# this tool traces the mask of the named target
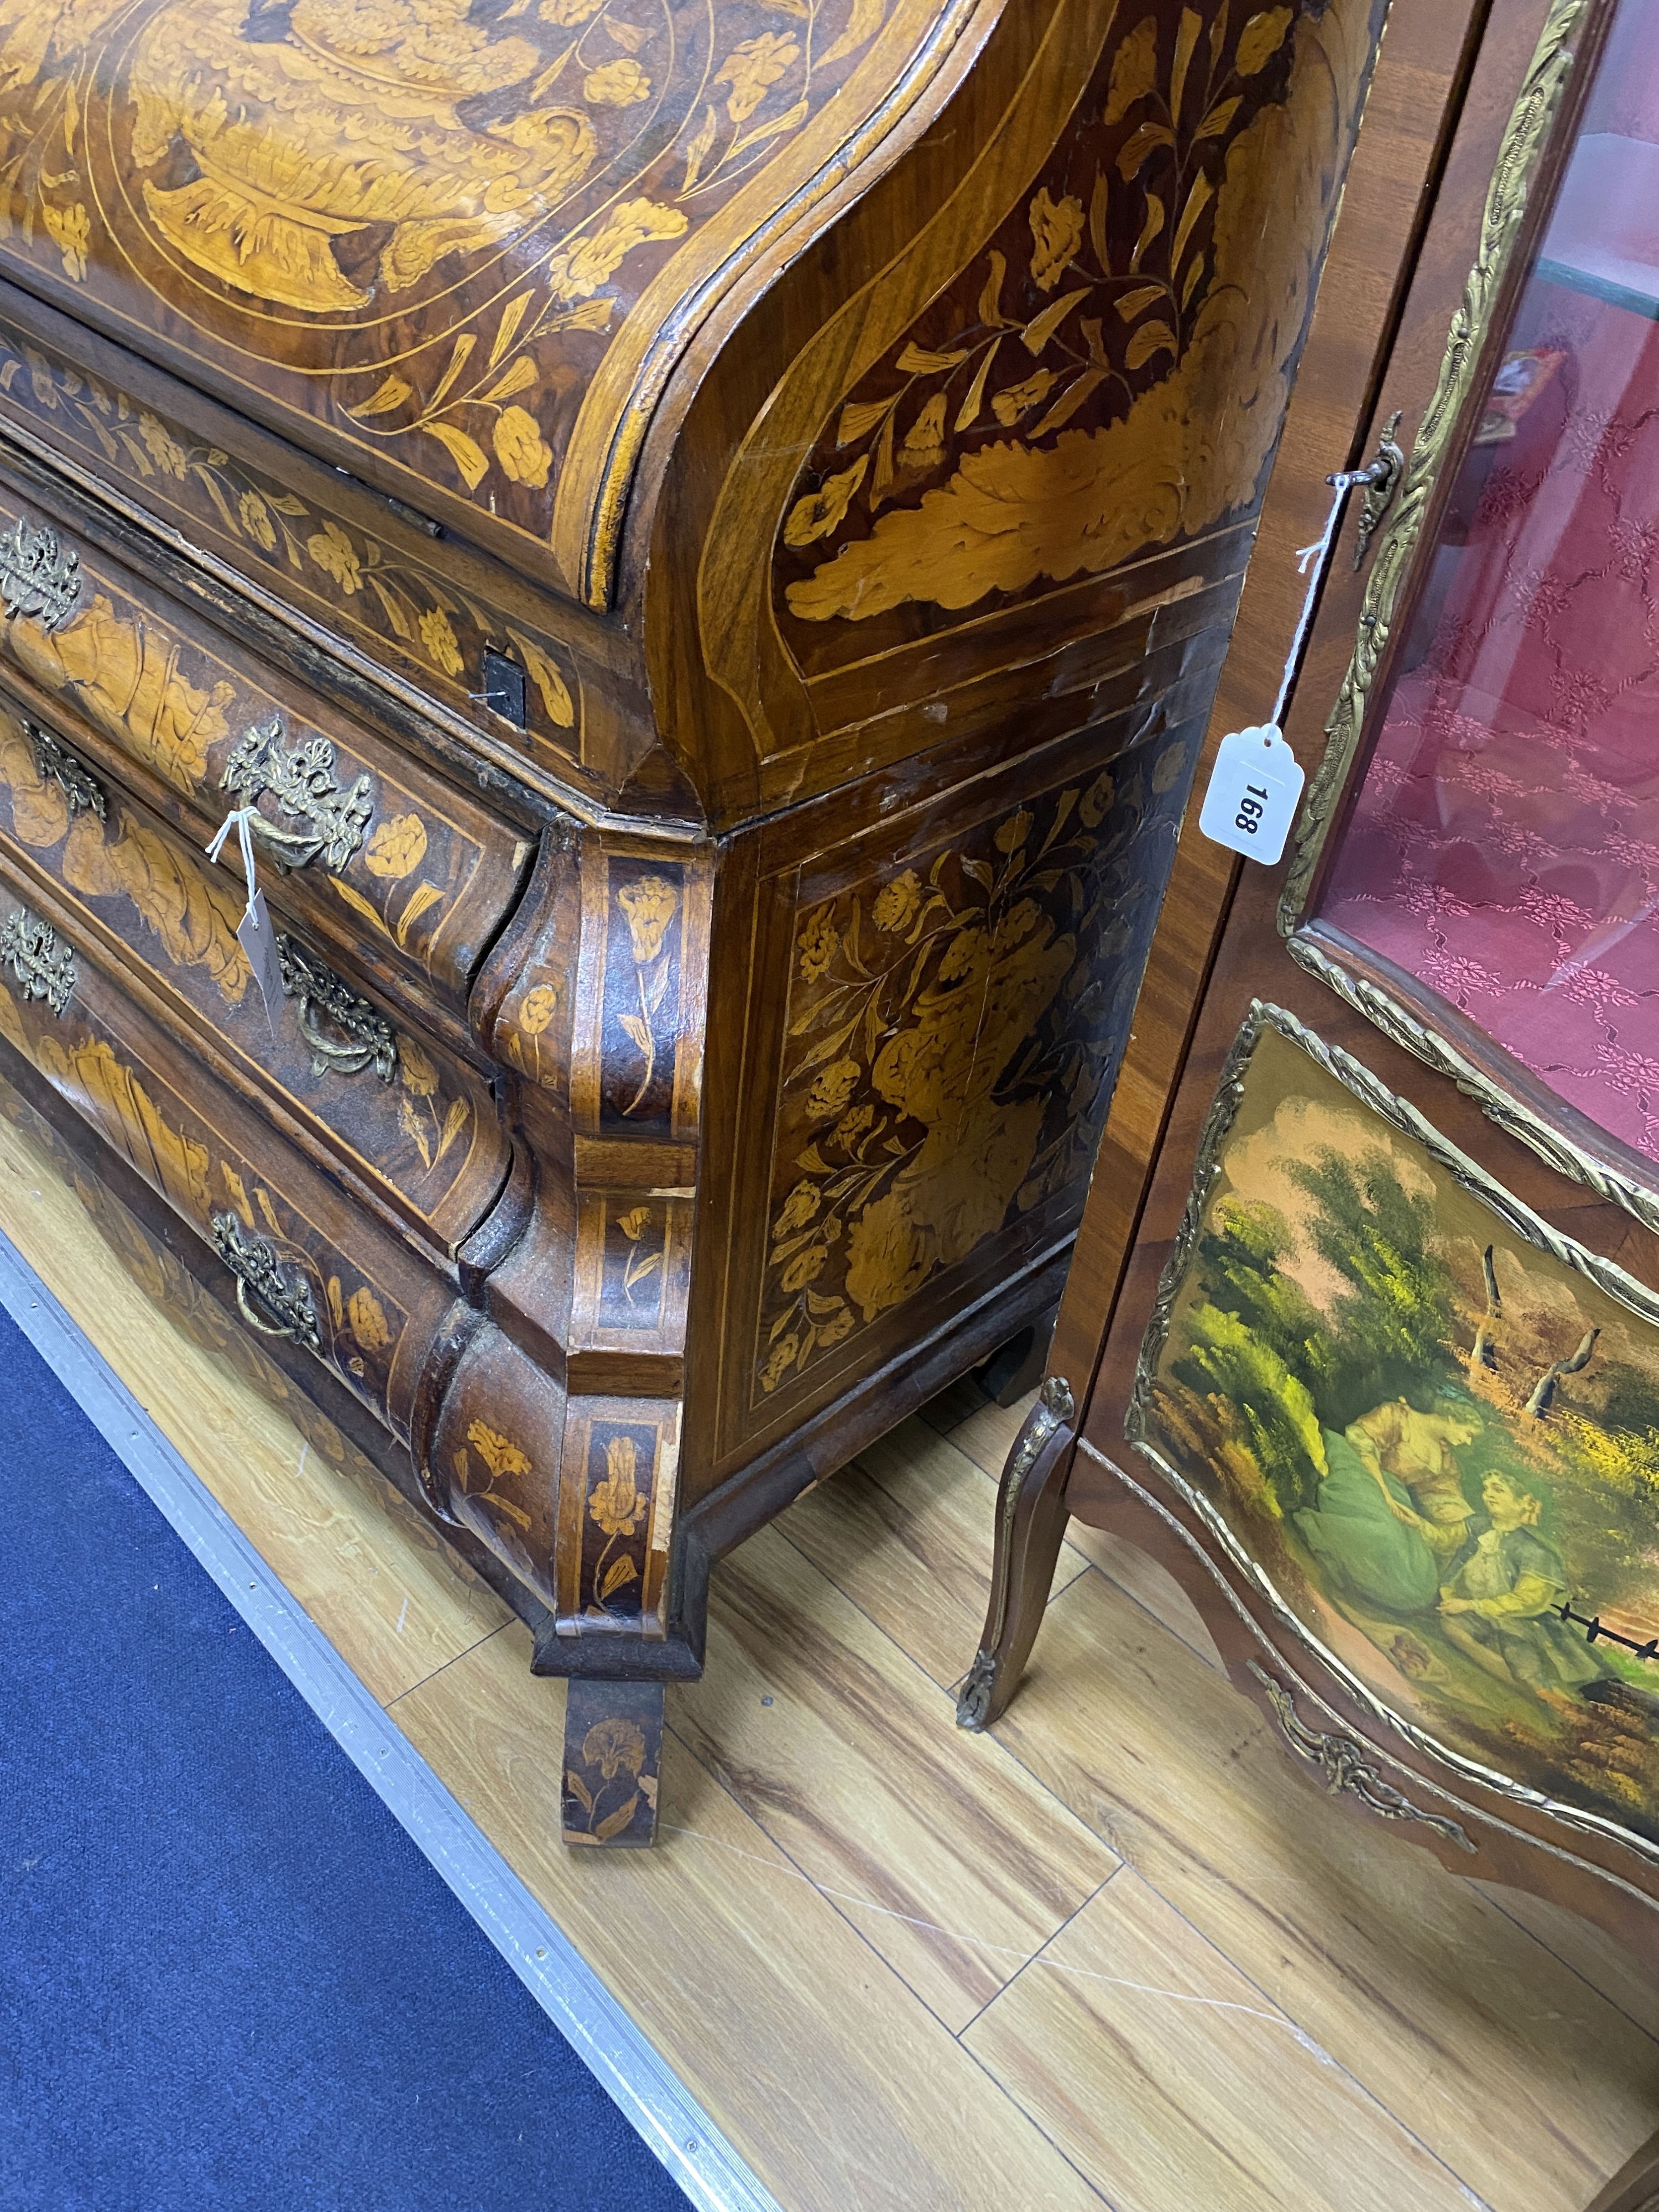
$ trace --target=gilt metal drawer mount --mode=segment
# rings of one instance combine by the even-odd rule
[[[9,963],[27,1000],[44,1000],[55,1016],[64,1015],[76,983],[76,968],[72,946],[59,940],[52,927],[25,908],[20,908],[0,924],[0,962]]]
[[[297,1000],[301,1030],[313,1054],[313,1071],[319,1077],[331,1071],[349,1076],[371,1066],[384,1084],[395,1080],[398,1066],[398,1043],[393,1029],[371,1002],[353,992],[341,978],[290,937],[278,934],[276,946],[284,993]],[[341,1036],[331,1036],[322,1024],[330,1024]]]
[[[213,1214],[210,1225],[214,1246],[237,1281],[237,1304],[243,1319],[259,1334],[286,1337],[321,1356],[322,1344],[316,1309],[309,1282],[301,1270],[285,1266],[274,1243],[247,1232],[234,1212]]]
[[[373,811],[372,786],[366,773],[343,791],[335,777],[335,748],[329,739],[319,736],[293,749],[284,746],[282,718],[274,716],[246,731],[231,753],[221,778],[221,787],[252,806],[267,792],[276,799],[280,812],[309,825],[306,830],[290,830],[263,817],[255,817],[251,826],[257,839],[283,866],[297,870],[321,856],[333,871],[343,869],[362,845]]]

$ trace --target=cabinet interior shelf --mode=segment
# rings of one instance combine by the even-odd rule
[[[1659,321],[1659,269],[1607,256],[1606,265],[1600,268],[1553,256],[1545,256],[1535,264],[1536,277],[1584,294],[1655,321]]]
[[[1659,320],[1659,241],[1651,212],[1659,198],[1659,144],[1614,132],[1590,132],[1580,137],[1561,184],[1553,215],[1534,272],[1537,276],[1626,309],[1650,320]]]

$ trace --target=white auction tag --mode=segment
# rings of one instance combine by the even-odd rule
[[[1199,818],[1200,832],[1212,842],[1268,866],[1281,857],[1304,785],[1304,774],[1276,725],[1268,724],[1228,734],[1220,744]]]
[[[276,942],[276,935],[262,891],[255,890],[236,931],[264,1001],[269,1028],[274,1036],[277,1030],[277,1014],[284,998],[283,974]]]
[[[245,952],[264,1006],[269,1030],[275,1036],[284,992],[281,963],[274,930],[262,892],[258,888],[251,823],[258,818],[257,809],[250,805],[231,811],[206,849],[209,859],[216,862],[233,826],[237,830],[246,890],[246,906],[235,933]]]

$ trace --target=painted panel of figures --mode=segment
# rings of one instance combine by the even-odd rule
[[[1268,1009],[1252,1045],[1247,1030],[1212,1118],[1194,1197],[1143,1358],[1128,1431],[1216,1510],[1299,1620],[1377,1697],[1438,1743],[1559,1800],[1659,1838],[1659,1667],[1634,1655],[1659,1626],[1659,1297],[1507,1200],[1467,1161],[1360,1069]],[[1588,1638],[1583,1622],[1596,1618],[1622,1642]]]

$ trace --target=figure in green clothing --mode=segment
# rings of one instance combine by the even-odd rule
[[[1568,1596],[1564,1562],[1557,1547],[1539,1532],[1540,1501],[1494,1470],[1485,1480],[1481,1492],[1492,1523],[1443,1586],[1438,1606],[1445,1637],[1491,1674],[1559,1698],[1578,1691],[1609,1672],[1594,1648],[1555,1615]]]
[[[1479,1434],[1479,1422],[1459,1413],[1420,1410],[1402,1397],[1376,1407],[1340,1433],[1322,1431],[1328,1468],[1319,1486],[1317,1504],[1293,1515],[1296,1528],[1340,1594],[1391,1616],[1425,1613],[1436,1607],[1446,1565],[1465,1547],[1475,1510],[1463,1496],[1455,1454]]]
[[[1370,1073],[1264,1006],[1241,1034],[1209,1113],[1175,1253],[1161,1279],[1125,1416],[1125,1439],[1179,1483],[1220,1540],[1244,1557],[1314,1643],[1388,1711],[1448,1753],[1659,1845],[1659,1664],[1636,1656],[1659,1626],[1659,1324],[1650,1293],[1468,1174],[1443,1140],[1419,1133],[1414,1108],[1389,1108]],[[1604,1623],[1593,1644],[1575,1617]]]

